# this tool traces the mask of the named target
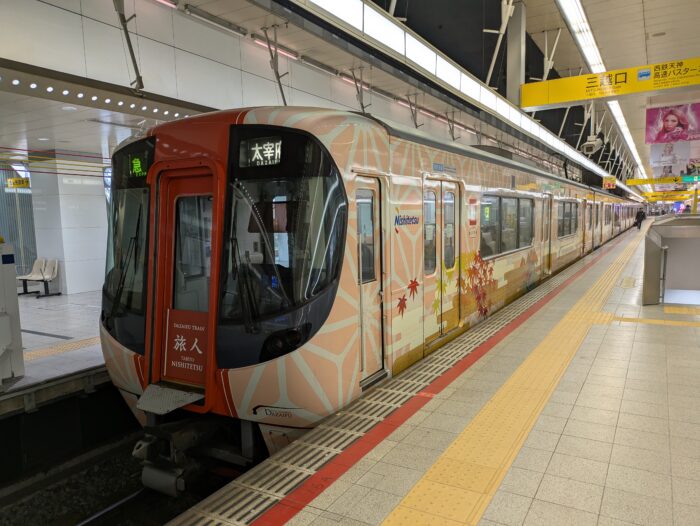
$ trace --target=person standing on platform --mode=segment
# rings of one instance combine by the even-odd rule
[[[639,209],[636,215],[635,219],[635,223],[639,231],[639,229],[641,229],[642,222],[643,222],[646,217],[646,216],[645,212],[641,209]]]

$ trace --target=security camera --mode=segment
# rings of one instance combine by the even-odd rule
[[[587,155],[591,155],[601,149],[603,145],[603,140],[599,137],[593,136],[588,137],[586,141],[582,144],[580,148],[581,152]]]

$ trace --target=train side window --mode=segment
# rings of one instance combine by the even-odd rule
[[[518,205],[516,198],[501,198],[501,243],[500,252],[505,252],[513,250],[517,248]]]
[[[519,199],[519,204],[518,247],[521,248],[526,247],[531,245],[533,240],[533,211],[534,205],[532,200],[528,199]]]
[[[482,257],[486,257],[495,255],[499,252],[500,238],[500,202],[498,197],[485,195],[481,197],[480,218],[480,252]]]
[[[359,248],[359,254],[361,273],[361,284],[375,280],[375,254],[374,231],[374,192],[367,190],[358,190],[356,195],[357,213],[357,229]]]
[[[446,192],[443,197],[443,222],[444,226],[443,237],[443,254],[444,264],[446,269],[452,269],[455,264],[455,195],[451,192]]]
[[[565,234],[564,222],[565,206],[565,202],[558,202],[558,212],[557,216],[558,224],[558,234],[557,232],[558,237],[563,237]]]
[[[424,271],[426,275],[434,273],[436,268],[436,194],[432,191],[426,191],[424,194],[423,204],[424,226]]]
[[[577,232],[578,230],[578,221],[579,217],[578,214],[578,210],[579,208],[578,203],[573,203],[571,204],[572,210],[572,222],[571,233],[573,234]]]

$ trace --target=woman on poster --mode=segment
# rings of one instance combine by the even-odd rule
[[[688,120],[684,112],[677,108],[669,108],[664,114],[662,120],[662,126],[656,136],[655,142],[659,143],[680,141],[681,140],[688,140]]]

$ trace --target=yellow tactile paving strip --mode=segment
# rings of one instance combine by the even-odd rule
[[[602,312],[603,306],[645,233],[645,228],[628,245],[615,261],[534,350],[404,498],[384,521],[384,525],[459,524],[475,525],[479,521],[541,412],[592,325],[610,323],[614,318],[613,314]]]
[[[686,307],[668,306],[664,306],[664,313],[669,314],[694,315],[700,315],[700,308]]]
[[[99,336],[87,339],[72,341],[61,344],[24,353],[24,358],[25,362],[34,360],[41,358],[64,353],[76,350],[101,343]]]
[[[675,326],[681,326],[700,327],[700,322],[677,320],[673,320],[650,318],[642,318],[620,317],[614,317],[613,320],[628,323],[638,323],[658,325]]]

